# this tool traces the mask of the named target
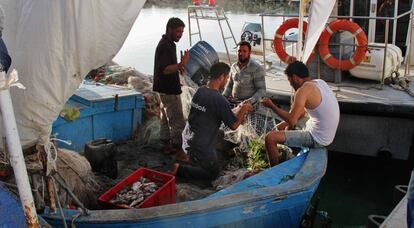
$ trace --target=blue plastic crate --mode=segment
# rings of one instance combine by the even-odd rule
[[[111,139],[115,142],[130,139],[133,133],[142,121],[142,110],[144,106],[144,100],[142,94],[138,92],[124,88],[101,85],[95,85],[83,84],[67,102],[66,106],[79,108],[80,112],[80,117],[73,121],[67,121],[59,116],[52,126],[52,134],[58,134],[57,138],[71,141],[73,145],[67,145],[60,142],[59,146],[80,152],[84,150],[84,146],[86,142],[96,139],[103,138]]]

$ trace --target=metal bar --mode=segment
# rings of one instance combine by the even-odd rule
[[[196,19],[197,27],[199,35],[199,38],[200,42],[202,39],[200,27],[199,23],[199,19],[197,17]],[[195,11],[196,16],[197,15],[197,11]],[[202,14],[203,14],[202,10],[201,13]]]
[[[296,56],[297,54],[297,60],[302,61],[302,52],[303,30],[303,21],[305,12],[304,11],[304,0],[300,0],[299,11],[299,15],[298,32],[298,40],[296,48],[297,50]]]
[[[361,16],[331,16],[328,18],[346,19],[350,18],[355,19],[367,19],[386,20],[391,20],[398,19],[404,16],[408,15],[414,11],[414,9],[413,9],[401,14],[396,17],[379,17]],[[280,17],[295,18],[299,16],[300,15],[292,14],[259,14],[260,16],[273,17]]]
[[[396,37],[397,25],[398,19],[394,20],[393,21],[393,29],[392,40],[392,44],[394,44],[395,46],[396,41]],[[394,1],[395,4],[394,9],[394,19],[397,15],[398,17],[398,2],[400,1]]]
[[[350,16],[354,16],[354,0],[350,0]],[[349,20],[353,21],[352,18]]]
[[[197,19],[210,20],[226,20],[226,18],[221,18],[223,17],[216,18],[209,16],[190,16],[191,18],[195,19],[199,18]]]
[[[192,5],[188,6],[188,8],[197,9],[203,9],[214,10],[215,8],[216,7],[206,6],[200,5],[194,6],[190,6]]]
[[[409,74],[409,70],[411,63],[412,44],[412,37],[414,21],[414,15],[412,14],[410,15],[409,32],[410,32],[409,37],[409,42],[407,46],[406,59],[405,67],[404,72],[404,76],[407,76]]]
[[[265,51],[266,47],[265,46],[265,41],[264,37],[265,39],[264,24],[264,18],[263,16],[259,16],[261,17],[261,25],[262,41],[262,45],[263,55],[263,59],[264,69],[266,66],[266,59],[265,55],[266,57]]]
[[[222,13],[224,16],[226,20],[227,25],[231,34],[231,36],[233,39],[235,46],[237,46],[237,42],[234,36],[233,32],[229,23],[228,20],[227,16],[226,16],[223,8],[221,8]]]
[[[231,59],[229,53],[228,47],[224,37],[224,34],[220,21],[218,20],[219,27],[221,31],[221,33],[225,47],[228,59],[230,65],[232,64],[231,61]],[[218,14],[216,9],[215,13],[218,18]]]
[[[192,45],[192,37],[191,28],[191,24],[190,11],[191,7],[188,7],[187,11],[188,15],[188,22],[189,34],[190,48]]]
[[[410,13],[414,12],[413,8],[412,10],[406,12],[401,14],[400,15],[395,18],[398,19],[407,15],[412,14]]]
[[[385,27],[385,39],[384,44],[385,42],[384,54],[383,67],[382,71],[381,84],[381,88],[384,84],[385,75],[386,61],[387,53],[388,43],[388,39],[389,33],[388,35],[389,31],[388,33],[389,27],[389,20],[386,20]]]
[[[18,188],[19,195],[26,221],[28,227],[39,227],[39,223],[32,194],[28,176],[21,145],[20,140],[18,133],[16,121],[9,89],[2,89],[0,92],[0,105],[2,116],[5,137],[6,137],[9,155],[10,162],[13,168],[14,174]],[[6,76],[5,72],[0,72],[0,81],[6,81]]]
[[[375,42],[376,26],[376,20],[372,18],[377,16],[377,0],[370,0],[370,4],[369,17],[371,18],[368,23],[368,41],[371,42]]]
[[[332,46],[351,46],[356,47],[359,45],[348,43],[334,42],[330,42],[329,45]],[[384,46],[372,44],[368,44],[370,45],[367,45],[367,47],[372,48],[384,48]],[[293,40],[282,40],[283,42],[288,43],[297,43],[297,41]],[[263,40],[269,41],[273,41],[273,39],[265,39]]]

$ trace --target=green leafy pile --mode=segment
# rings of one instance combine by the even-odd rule
[[[270,167],[270,165],[265,148],[264,140],[263,137],[257,137],[259,138],[254,138],[250,139],[248,149],[249,147],[248,156],[248,169],[253,171],[257,171],[266,169]]]

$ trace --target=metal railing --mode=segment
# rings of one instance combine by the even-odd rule
[[[394,17],[381,17],[359,16],[330,16],[329,19],[354,19],[379,20],[385,20],[384,37],[385,46],[373,45],[368,45],[368,48],[384,48],[384,56],[382,73],[381,78],[381,86],[385,85],[384,84],[385,76],[386,59],[389,39],[389,25],[390,21],[395,21],[405,16],[410,15],[408,34],[408,43],[406,51],[405,65],[404,76],[408,74],[410,69],[412,46],[412,37],[414,22],[414,10],[412,9],[408,11]],[[265,25],[264,20],[265,17],[272,17],[283,18],[283,22],[288,18],[297,18],[299,15],[287,14],[272,14],[264,13],[259,15],[261,18],[261,23],[262,27],[261,30],[263,42],[262,46],[263,52],[263,59],[264,65],[266,62],[266,41],[273,42],[273,38],[266,38],[265,30],[264,29]],[[345,46],[352,46],[356,47],[357,45],[353,44],[335,43],[330,43],[330,45],[338,45],[342,47]],[[396,22],[394,22],[393,37],[395,37],[396,29]],[[284,42],[289,42],[296,43],[297,41],[290,40]],[[320,70],[318,66],[318,75],[320,74]]]
[[[218,22],[218,24],[226,51],[229,63],[231,64],[231,60],[229,50],[229,48],[227,44],[227,40],[231,39],[234,43],[235,46],[238,46],[232,30],[229,23],[226,15],[223,8],[219,6],[197,5],[190,5],[187,10],[188,16],[188,22],[189,34],[190,46],[192,46],[192,36],[198,35],[201,42],[202,38],[199,20],[214,20]],[[193,33],[191,29],[191,19],[195,19],[197,24],[198,31]],[[226,37],[224,34],[225,32],[221,23],[224,19],[225,23],[226,21],[225,25],[230,33],[230,35]]]

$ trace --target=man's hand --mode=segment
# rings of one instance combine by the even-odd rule
[[[186,65],[189,59],[189,53],[188,49],[184,51],[184,55],[182,50],[181,52],[180,50],[181,58],[181,63],[184,65]]]
[[[251,102],[246,100],[241,103],[240,102],[240,107],[242,114],[243,112],[243,116],[242,119],[243,117],[242,123],[244,123],[246,119],[248,114],[252,112],[254,109],[251,103],[249,103]]]
[[[183,54],[183,51],[180,51],[180,54],[181,58],[180,56],[181,61],[178,65],[178,69],[181,74],[185,73],[184,72],[184,67],[187,63],[189,59],[189,51],[187,50],[185,50]]]
[[[252,112],[254,109],[251,103],[249,102],[251,101],[246,100],[244,101],[241,103],[240,102],[241,108],[241,109],[245,111],[247,113],[245,114]]]
[[[275,105],[274,104],[271,99],[270,99],[266,97],[262,98],[261,102],[263,105],[264,106],[270,108],[271,108]]]

